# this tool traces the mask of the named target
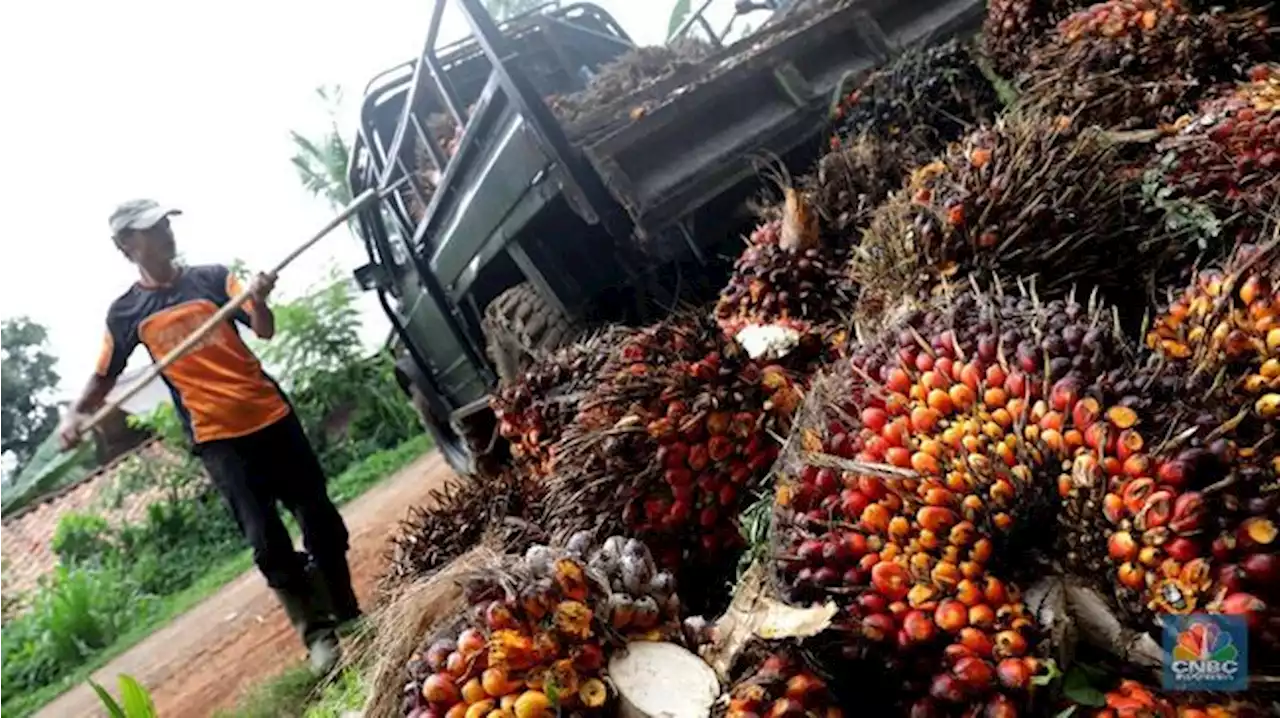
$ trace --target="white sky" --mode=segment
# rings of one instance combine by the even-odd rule
[[[0,258],[0,317],[26,314],[49,328],[64,394],[77,392],[96,359],[107,305],[135,279],[134,269],[111,244],[105,219],[118,201],[148,196],[185,210],[174,222],[179,249],[190,263],[229,263],[239,257],[252,268],[267,268],[329,219],[328,206],[303,192],[290,161],[289,131],[322,132],[326,118],[312,91],[317,85],[337,83],[345,89],[348,133],[365,85],[375,74],[415,55],[424,39],[433,0],[225,0],[215,3],[174,2],[170,0],[47,1],[39,3],[6,3],[0,23],[0,74],[5,102],[0,111],[0,135],[6,146],[0,193],[4,238]],[[307,289],[335,262],[348,270],[362,263],[363,251],[353,237],[335,234],[283,274],[277,292],[286,297]],[[638,43],[661,43],[674,0],[599,0]],[[367,338],[376,343],[390,329],[373,296],[365,295]],[[456,37],[464,25],[451,2],[444,35]],[[131,368],[146,363],[145,351],[137,351]]]

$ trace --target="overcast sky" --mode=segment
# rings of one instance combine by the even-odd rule
[[[303,192],[291,165],[290,129],[323,131],[325,117],[312,92],[318,84],[342,84],[348,97],[345,127],[354,129],[354,115],[366,82],[375,74],[413,56],[425,36],[432,0],[226,0],[212,4],[153,0],[47,1],[39,3],[7,3],[0,21],[0,69],[6,101],[0,113],[0,134],[6,146],[0,191],[3,222],[3,257],[0,261],[0,317],[28,315],[48,327],[65,394],[77,391],[91,370],[100,344],[106,307],[136,278],[132,267],[111,244],[105,219],[118,201],[148,196],[185,210],[174,222],[180,250],[190,263],[228,263],[239,257],[252,268],[267,268],[329,219],[328,206]],[[360,263],[364,253],[350,236],[335,235],[282,275],[278,291],[286,296],[306,290],[334,261],[349,270]],[[673,0],[601,0],[633,38],[642,43],[661,42]],[[376,341],[390,330],[370,296],[366,335]],[[445,31],[456,37],[463,24],[451,8]],[[137,351],[132,368],[147,362],[144,350]]]

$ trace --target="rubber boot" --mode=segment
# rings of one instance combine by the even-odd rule
[[[340,657],[340,648],[333,619],[324,608],[314,591],[304,592],[291,588],[289,589],[275,589],[275,593],[295,630],[299,635],[307,649],[309,663],[314,674],[321,675],[326,674],[333,670]]]
[[[348,565],[344,557],[328,565],[315,564],[314,567],[327,598],[328,606],[338,625],[343,628],[352,625],[363,617],[354,592]]]

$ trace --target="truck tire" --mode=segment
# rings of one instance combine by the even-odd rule
[[[551,351],[571,341],[576,334],[575,328],[566,316],[544,299],[531,283],[525,282],[508,289],[489,303],[485,310],[483,325],[487,352],[494,363],[499,377],[504,383],[515,380],[540,354]]]

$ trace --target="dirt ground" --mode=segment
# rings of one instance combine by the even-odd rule
[[[303,661],[306,654],[262,577],[254,569],[230,583],[217,593],[95,673],[93,680],[114,690],[118,673],[130,674],[151,691],[159,715],[198,718],[211,715],[217,709],[230,707],[245,690]],[[432,451],[347,506],[343,511],[350,533],[349,557],[355,588],[363,604],[370,601],[374,585],[383,568],[386,540],[410,507],[424,502],[428,493],[452,474],[440,455]],[[36,715],[42,718],[62,718],[105,715],[93,691],[85,683],[56,699]]]

